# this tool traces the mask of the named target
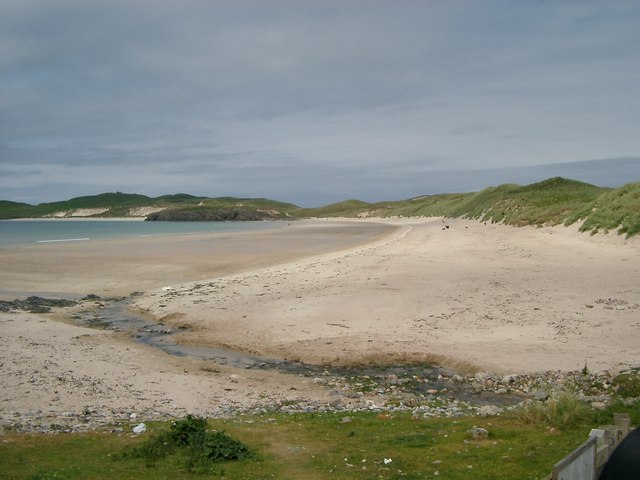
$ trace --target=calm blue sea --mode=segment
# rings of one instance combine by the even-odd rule
[[[8,220],[0,221],[0,246],[24,245],[29,244],[43,245],[67,242],[85,242],[108,239],[144,237],[149,236],[215,232],[242,231],[274,228],[281,225],[277,222],[158,222],[103,220],[72,220],[45,219],[41,220]]]

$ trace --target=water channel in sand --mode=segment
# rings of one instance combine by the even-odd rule
[[[444,391],[447,397],[479,405],[513,405],[522,401],[525,397],[514,394],[500,394],[486,391],[474,393],[472,385],[466,382],[453,384],[439,377],[450,377],[454,372],[440,367],[422,364],[396,365],[364,365],[345,367],[306,364],[299,362],[262,357],[228,349],[180,344],[175,342],[173,334],[185,330],[169,328],[129,309],[134,298],[129,297],[120,300],[101,302],[99,309],[87,311],[74,316],[74,323],[81,326],[131,333],[132,338],[138,342],[157,348],[169,354],[181,357],[187,357],[240,368],[274,370],[292,375],[346,377],[355,382],[366,382],[371,389],[382,388],[388,384],[388,379],[394,376],[398,378],[398,391],[415,395],[427,394],[429,390]]]

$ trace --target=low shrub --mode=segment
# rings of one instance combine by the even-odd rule
[[[123,452],[119,458],[140,458],[145,460],[147,466],[151,467],[158,461],[174,455],[178,455],[186,458],[186,465],[189,471],[214,463],[239,460],[253,456],[252,452],[247,446],[225,434],[224,431],[207,432],[207,420],[189,415],[185,419],[173,422],[169,431],[160,432],[150,438],[141,445],[127,452]]]

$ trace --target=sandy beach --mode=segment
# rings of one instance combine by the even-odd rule
[[[111,241],[0,249],[0,294],[7,299],[34,293],[79,296],[92,293],[105,297],[143,291],[134,308],[171,326],[188,326],[191,331],[179,333],[181,343],[222,346],[268,357],[322,364],[351,364],[372,361],[426,360],[469,371],[491,371],[503,374],[551,370],[578,370],[587,363],[590,370],[618,369],[637,364],[640,352],[640,242],[611,235],[590,236],[565,227],[519,228],[456,219],[376,219],[355,221],[304,221],[270,231]],[[293,401],[300,398],[320,402],[331,401],[330,391],[307,377],[206,365],[200,361],[178,358],[136,343],[123,334],[71,325],[70,310],[48,315],[13,312],[0,314],[1,387],[0,410],[3,414],[41,410],[41,415],[107,407],[115,412],[199,413],[223,412],[224,406]]]
[[[181,335],[184,342],[217,345],[315,363],[354,363],[371,360],[416,359],[438,359],[447,365],[470,364],[479,369],[508,373],[541,370],[577,370],[587,363],[594,371],[638,362],[640,350],[640,252],[638,242],[600,236],[592,237],[564,227],[544,228],[518,228],[461,220],[429,220],[388,221],[399,228],[385,238],[366,246],[214,280],[185,284],[171,291],[153,293],[140,300],[137,305],[157,317],[192,327],[193,332]]]

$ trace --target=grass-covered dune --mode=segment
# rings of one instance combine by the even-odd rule
[[[599,232],[616,231],[629,237],[640,233],[640,182],[632,183],[614,189],[601,187],[560,177],[556,177],[525,186],[509,184],[486,188],[480,192],[427,195],[399,201],[369,203],[353,199],[316,208],[303,208],[293,204],[261,198],[220,197],[216,198],[197,197],[185,194],[169,195],[154,198],[136,194],[112,193],[75,198],[65,201],[35,205],[0,200],[0,219],[70,216],[80,209],[104,209],[93,217],[121,217],[132,216],[135,209],[150,207],[158,210],[167,209],[178,215],[182,212],[189,215],[196,211],[232,210],[247,213],[268,213],[269,218],[347,217],[438,216],[467,218],[519,226],[534,225],[580,224],[582,231]]]
[[[599,187],[590,184],[557,177],[525,186],[506,184],[473,193],[445,194],[418,197],[402,201],[367,203],[352,200],[316,209],[308,209],[303,212],[308,216],[318,216],[322,217],[341,216],[352,217],[431,216],[460,217],[508,224],[518,226],[533,225],[537,226],[580,223],[582,231],[589,231],[593,233],[615,231],[630,237],[640,232],[640,182],[628,184],[614,189]]]

